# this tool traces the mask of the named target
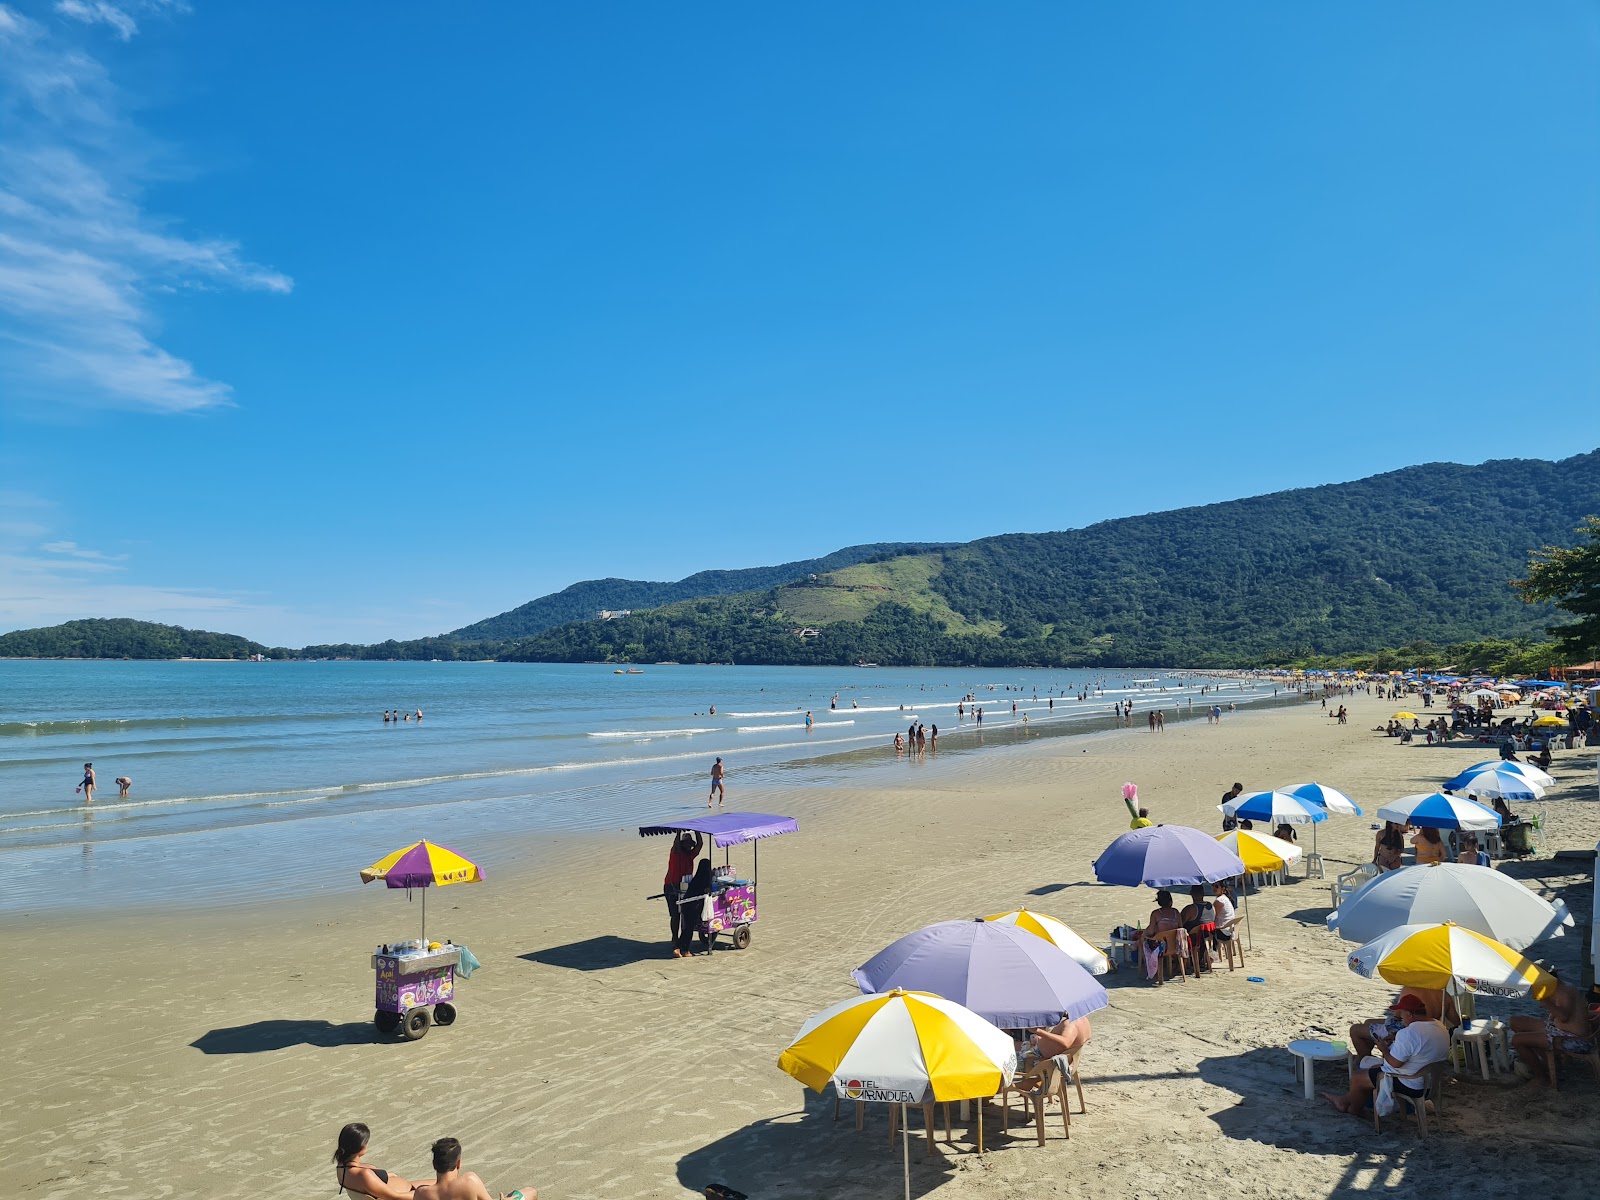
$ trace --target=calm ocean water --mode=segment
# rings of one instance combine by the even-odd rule
[[[940,728],[940,757],[978,749],[976,723],[955,713],[969,690],[985,709],[984,744],[1015,742],[1026,713],[1031,734],[1112,729],[1111,704],[1132,697],[1138,722],[1149,707],[1201,711],[1200,686],[1217,687],[1218,679],[1174,672],[646,666],[642,675],[614,674],[612,667],[538,664],[102,662],[0,661],[0,911],[236,899],[349,887],[358,867],[422,835],[454,846],[492,868],[501,850],[494,836],[612,827],[704,809],[711,760],[721,754],[729,769],[729,808],[759,808],[762,788],[838,784],[845,775],[897,767],[889,742],[916,717]],[[1218,698],[1236,703],[1271,697],[1273,686],[1230,681]],[[74,793],[84,761],[93,761],[101,784],[92,808]],[[384,725],[384,709],[420,709],[424,721]],[[130,797],[119,799],[116,776],[132,777]]]

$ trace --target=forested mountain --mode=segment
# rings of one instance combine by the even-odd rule
[[[182,657],[243,659],[268,652],[268,647],[236,635],[201,631],[123,618],[78,620],[51,627],[16,631],[0,637],[0,657],[173,659]]]
[[[682,600],[764,590],[799,579],[872,559],[939,548],[933,543],[894,542],[848,547],[823,557],[766,567],[702,571],[676,582],[656,582],[612,578],[584,581],[445,635],[458,640],[501,640],[528,636],[564,623],[592,619],[598,611],[652,608]]]
[[[573,623],[516,642],[499,657],[557,661],[606,659],[796,663],[986,663],[994,665],[1223,665],[1347,653],[1421,640],[1438,643],[1540,635],[1557,617],[1549,607],[1524,605],[1506,584],[1526,570],[1529,551],[1548,543],[1569,544],[1582,517],[1600,511],[1599,451],[1556,462],[1502,459],[1473,467],[1433,463],[1356,481],[1111,521],[1067,532],[1007,535],[836,570],[787,586],[675,604],[614,621]]]

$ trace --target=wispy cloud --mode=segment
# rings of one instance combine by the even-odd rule
[[[24,492],[0,490],[0,631],[53,624],[83,617],[124,616],[176,624],[203,624],[229,632],[252,631],[284,622],[283,610],[240,594],[148,584],[129,579],[132,564],[128,555],[103,552],[60,537],[44,540],[59,515],[50,501]]]
[[[56,401],[124,406],[163,412],[194,411],[227,402],[231,390],[157,344],[153,297],[176,288],[238,288],[287,293],[293,284],[286,275],[247,261],[234,241],[183,236],[141,207],[138,196],[148,174],[147,141],[122,113],[119,94],[102,63],[68,37],[68,27],[49,27],[0,2],[0,121],[8,130],[0,146],[0,313],[10,319],[0,344],[0,368],[20,391]],[[75,23],[106,26],[125,41],[139,29],[133,12],[182,11],[182,5],[151,0],[115,4],[100,0],[60,0],[55,11]]]

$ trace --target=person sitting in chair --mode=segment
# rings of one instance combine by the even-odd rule
[[[1580,1055],[1592,1052],[1596,1046],[1596,1019],[1591,1014],[1582,993],[1572,984],[1559,982],[1537,999],[1547,1016],[1512,1016],[1508,1021],[1513,1032],[1511,1043],[1520,1063],[1524,1064],[1533,1079],[1543,1086],[1551,1086],[1553,1082],[1546,1074],[1546,1053],[1553,1049]]]
[[[1058,1055],[1068,1055],[1079,1050],[1090,1040],[1091,1030],[1088,1017],[1065,1019],[1050,1028],[1041,1027],[1032,1030],[1032,1038],[1041,1058],[1048,1059]]]
[[[1373,1054],[1375,1044],[1379,1038],[1392,1037],[1404,1027],[1398,1008],[1400,1000],[1414,1000],[1422,1004],[1426,1016],[1455,1023],[1458,1018],[1453,1004],[1442,990],[1407,987],[1402,989],[1396,1003],[1390,1006],[1386,1017],[1356,1023],[1349,1027],[1349,1041],[1352,1052],[1364,1057]]]
[[[1190,904],[1183,909],[1180,915],[1183,926],[1189,937],[1191,945],[1198,948],[1198,969],[1210,970],[1208,949],[1211,938],[1216,929],[1216,910],[1214,904],[1206,898],[1203,886],[1195,885],[1190,888]]]
[[[1352,1076],[1349,1089],[1345,1094],[1324,1093],[1325,1098],[1340,1112],[1360,1117],[1384,1074],[1392,1075],[1394,1091],[1420,1101],[1426,1083],[1421,1071],[1429,1065],[1446,1060],[1450,1050],[1450,1036],[1442,1022],[1428,1016],[1422,999],[1408,993],[1398,999],[1394,1007],[1403,1025],[1392,1035],[1375,1039],[1374,1048],[1381,1060],[1365,1070],[1359,1070]]]
[[[1154,953],[1169,957],[1179,957],[1178,937],[1182,929],[1181,915],[1173,905],[1171,892],[1162,888],[1157,893],[1157,908],[1153,910],[1143,934],[1147,956]],[[1150,978],[1157,978],[1158,974],[1152,973]]]

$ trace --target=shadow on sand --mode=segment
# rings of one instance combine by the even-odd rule
[[[275,1019],[208,1031],[190,1045],[209,1055],[262,1053],[301,1045],[329,1047],[375,1042],[379,1037],[371,1021],[334,1025],[324,1020]]]
[[[903,1195],[904,1164],[900,1142],[889,1143],[887,1105],[866,1105],[865,1127],[858,1133],[851,1104],[842,1104],[837,1122],[832,1088],[821,1095],[804,1092],[804,1110],[752,1123],[679,1159],[677,1174],[681,1184],[694,1194],[704,1194],[707,1184],[720,1183],[760,1199],[784,1196],[828,1197],[832,1200],[880,1200]],[[929,1156],[919,1110],[910,1111],[912,1138],[909,1159],[912,1196],[926,1197],[955,1176],[980,1165],[971,1130],[956,1120],[954,1146],[945,1141],[943,1119],[938,1119],[934,1153]],[[1019,1119],[1015,1109],[1009,1135],[1001,1135],[995,1110],[990,1109],[985,1125],[986,1153],[1037,1150],[1031,1119]],[[1061,1138],[1059,1126],[1047,1130],[1047,1139]]]
[[[648,942],[611,935],[604,935],[519,955],[525,961],[580,971],[595,971],[611,969],[647,960],[671,960],[671,951],[665,940],[658,942]]]

